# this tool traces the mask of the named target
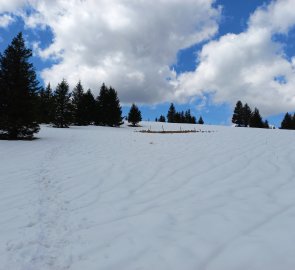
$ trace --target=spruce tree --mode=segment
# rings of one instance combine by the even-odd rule
[[[97,99],[97,104],[95,124],[100,125],[105,125],[113,127],[117,127],[123,124],[122,111],[120,104],[120,102],[115,89],[111,87],[109,88],[104,85],[106,84],[103,84],[100,90],[100,93]]]
[[[69,86],[67,82],[63,79],[61,83],[59,83],[54,94],[55,111],[53,124],[54,122],[54,127],[61,128],[65,128],[69,127],[70,124],[72,119],[72,107],[70,97],[71,99],[71,95],[69,92]]]
[[[243,108],[242,120],[242,124],[246,127],[249,126],[251,116],[252,112],[250,107],[249,107],[247,103],[246,103]]]
[[[256,108],[255,108],[251,116],[249,125],[251,126],[249,127],[258,128],[263,128],[264,126],[264,122],[263,124],[262,117],[260,115],[259,110]]]
[[[293,129],[293,120],[291,115],[287,112],[285,115],[283,120],[281,124],[281,129]]]
[[[107,120],[106,124],[109,126],[114,127],[118,127],[123,124],[122,119],[123,121],[122,114],[122,110],[121,108],[119,99],[116,91],[114,88],[110,87],[108,91],[107,99],[108,103],[106,109],[107,116]]]
[[[105,125],[107,121],[107,114],[106,110],[107,106],[107,101],[108,89],[104,83],[103,83],[100,89],[100,92],[96,100],[96,107],[95,120],[95,124],[98,125]]]
[[[166,122],[166,120],[165,116],[161,115],[160,116],[158,120],[160,122]]]
[[[0,137],[6,139],[31,139],[35,133],[39,132],[38,117],[38,113],[37,92],[40,90],[33,65],[29,62],[29,58],[33,55],[30,49],[26,48],[22,33],[19,33],[12,41],[3,54],[0,54]]]
[[[82,86],[81,81],[79,81],[74,89],[72,93],[72,99],[73,117],[73,123],[76,125],[80,126],[85,125],[85,120],[83,119],[84,115],[84,110],[82,102],[83,102],[84,91]]]
[[[42,89],[39,94],[39,122],[47,124],[52,123],[52,122],[54,118],[54,104],[53,93],[50,84],[48,84],[46,88],[47,89]]]
[[[173,103],[171,103],[167,114],[167,122],[170,123],[175,123],[176,111]]]
[[[239,126],[240,127],[244,124],[243,121],[243,105],[241,101],[238,101],[234,110],[234,111],[232,119],[232,123],[233,123]]]
[[[204,120],[203,119],[201,115],[198,121],[198,124],[203,125],[204,124]]]
[[[141,113],[137,106],[134,104],[132,104],[132,105],[129,112],[128,117],[128,121],[130,124],[131,122],[133,126],[136,126],[142,119]]]
[[[95,116],[96,104],[95,99],[90,89],[85,93],[84,93],[82,98],[81,105],[82,109],[81,112],[81,116],[83,121],[83,125],[88,125],[92,124],[95,120]]]

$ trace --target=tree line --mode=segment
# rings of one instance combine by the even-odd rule
[[[236,124],[239,127],[263,128],[269,128],[269,124],[267,120],[263,120],[258,109],[256,107],[252,112],[252,110],[246,102],[245,106],[240,100],[236,103],[233,114],[232,119],[232,123]]]
[[[256,107],[253,112],[246,102],[245,106],[240,100],[236,104],[232,118],[232,123],[236,124],[239,127],[243,127],[264,128],[269,128],[269,124],[267,120],[263,121],[258,109]],[[295,130],[295,112],[293,115],[287,112],[282,120],[280,129]]]
[[[39,119],[39,123],[44,123],[48,124],[52,123],[54,127],[63,128],[73,125],[83,126],[92,124],[106,126],[116,127],[122,125],[122,112],[119,99],[118,98],[116,90],[103,84],[100,89],[99,95],[95,98],[90,89],[88,89],[85,93],[81,82],[79,81],[71,93],[69,87],[69,86],[66,80],[63,79],[56,87],[55,91],[52,90],[50,84],[45,89],[41,89],[38,95]]]
[[[287,112],[284,117],[281,123],[281,129],[294,130],[295,130],[295,112],[292,116],[291,114]]]
[[[203,125],[205,123],[201,115],[198,121],[196,121],[196,116],[191,115],[191,113],[190,109],[183,111],[177,112],[173,103],[171,103],[167,114],[167,122],[170,123],[180,123],[195,124],[199,124]],[[166,119],[164,115],[160,115],[160,117],[155,119],[156,122],[166,122]]]
[[[90,89],[85,92],[80,80],[71,92],[67,81],[63,79],[53,91],[49,83],[44,90],[39,84],[33,64],[28,61],[32,56],[32,51],[26,48],[22,33],[19,33],[12,41],[0,56],[0,139],[31,139],[40,129],[39,123],[51,124],[55,127],[60,128],[65,128],[71,125],[78,125],[80,126],[93,124],[106,126],[117,127],[123,124],[122,110],[116,90],[103,84],[100,89],[99,95],[95,98]],[[136,105],[132,104],[127,120],[135,126],[141,119],[141,113]]]

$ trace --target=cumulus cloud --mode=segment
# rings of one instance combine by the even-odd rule
[[[174,98],[176,73],[169,68],[175,62],[179,50],[209,39],[217,33],[220,10],[213,5],[214,0],[160,0],[156,1],[144,0],[73,0],[69,1],[55,0],[48,1],[42,0],[37,1],[29,0],[35,12],[22,15],[28,28],[49,26],[54,36],[53,43],[47,48],[43,50],[34,45],[40,57],[57,59],[58,63],[42,72],[42,76],[46,82],[50,82],[54,85],[64,77],[74,86],[80,78],[86,88],[98,89],[102,82],[113,85],[119,92],[120,97],[123,102],[157,103]]]
[[[4,15],[0,15],[0,28],[5,28],[9,26],[14,20],[13,16],[12,16],[8,14],[2,14]]]
[[[0,14],[6,12],[16,12],[20,9],[27,4],[27,0],[1,0],[0,3]]]
[[[284,45],[273,40],[274,34],[287,34],[295,23],[294,0],[282,0],[272,2],[268,5],[257,9],[251,16],[248,23],[248,30],[239,34],[226,34],[216,41],[212,41],[206,44],[199,53],[198,57],[199,63],[195,71],[182,74],[178,77],[178,82],[176,95],[179,100],[184,100],[189,96],[202,95],[207,92],[214,93],[213,100],[218,103],[225,102],[229,102],[233,104],[239,99],[249,103],[253,106],[258,106],[264,115],[268,115],[283,112],[289,110],[294,110],[295,106],[295,58],[288,60],[284,53]]]

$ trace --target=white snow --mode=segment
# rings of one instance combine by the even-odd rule
[[[43,126],[37,140],[29,142],[23,141],[0,141],[0,270],[7,270],[120,270],[237,270],[241,269],[262,270],[295,270],[295,133],[291,131],[254,129],[195,125],[196,129],[214,130],[214,133],[171,134],[145,134],[134,132],[134,128],[125,126],[119,129],[103,127],[72,127],[68,129],[57,129]],[[164,124],[164,129],[191,129],[192,126]],[[162,123],[145,123],[143,128],[162,129]]]

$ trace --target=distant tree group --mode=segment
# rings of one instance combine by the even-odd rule
[[[142,119],[141,113],[137,106],[134,104],[132,104],[132,105],[129,112],[128,117],[128,122],[132,124],[134,126],[136,126]]]
[[[292,115],[288,113],[286,113],[281,123],[281,129],[295,130],[295,114]]]
[[[167,115],[167,122],[172,123],[183,123],[196,124],[196,120],[195,116],[192,116],[191,113],[190,109],[189,109],[186,111],[177,112],[173,103],[171,103]],[[164,116],[160,115],[162,116],[159,118],[159,122],[164,122],[164,120],[166,120]],[[204,122],[202,118],[201,118],[203,125],[204,123]],[[162,121],[160,121],[161,118]]]
[[[239,100],[236,104],[232,118],[232,122],[238,126],[238,127],[242,127],[263,128],[269,128],[269,125],[267,120],[263,121],[263,120],[258,109],[256,107],[253,112],[250,107],[249,107],[247,103],[243,106],[242,102],[240,101]]]
[[[98,125],[117,127],[123,124],[122,111],[118,97],[115,89],[111,87],[108,88],[104,83],[101,87],[99,95],[96,99],[96,107],[95,124]]]
[[[40,90],[39,84],[36,78],[36,74],[32,64],[28,59],[32,56],[32,52],[30,49],[26,48],[22,33],[19,33],[12,41],[11,43],[0,57],[0,138],[9,139],[30,139],[39,131],[38,116],[37,94]]]
[[[49,83],[45,89],[40,87],[33,66],[28,60],[32,55],[32,51],[26,48],[22,33],[19,33],[12,41],[3,54],[0,54],[0,139],[32,139],[35,133],[39,131],[39,123],[52,124],[54,127],[63,128],[69,127],[69,125],[87,125],[92,124],[116,127],[122,125],[122,111],[116,89],[102,85],[99,96],[95,99],[90,89],[85,93],[81,82],[79,81],[71,93],[67,81],[63,79],[53,91]]]

